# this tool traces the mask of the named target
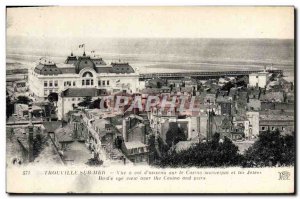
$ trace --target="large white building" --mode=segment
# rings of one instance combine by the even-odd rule
[[[101,58],[94,56],[93,57],[87,56],[84,52],[83,56],[74,56],[72,53],[66,60],[64,64],[55,64],[54,62],[44,59],[40,59],[37,65],[29,69],[28,74],[29,89],[35,98],[46,99],[51,92],[60,93],[69,88],[91,88],[104,89],[108,92],[115,92],[125,90],[130,93],[139,92],[139,75],[137,71],[127,63],[121,62],[112,63],[108,66]]]
[[[107,65],[101,58],[94,56],[87,56],[84,52],[82,56],[74,56],[72,52],[67,58],[63,64],[57,64],[51,61],[44,59],[39,60],[36,66],[31,67],[28,71],[28,80],[29,90],[33,97],[38,100],[42,100],[46,99],[50,93],[59,93],[59,102],[64,99],[70,101],[63,106],[58,108],[58,115],[60,120],[66,112],[67,113],[72,105],[76,104],[81,101],[84,97],[92,95],[91,97],[97,97],[96,93],[105,91],[107,95],[114,92],[125,91],[129,93],[134,93],[140,91],[139,72],[127,63],[121,62],[117,62]],[[71,88],[72,92],[69,92]]]
[[[269,73],[264,71],[262,72],[261,72],[249,74],[249,85],[252,87],[256,87],[265,88],[267,84],[268,81]]]

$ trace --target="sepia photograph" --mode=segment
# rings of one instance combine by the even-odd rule
[[[6,192],[11,193],[93,193],[97,194],[136,193],[152,193],[171,194],[175,193],[254,194],[295,194],[296,141],[295,136],[296,97],[295,73],[294,6],[204,6],[79,6],[75,7],[69,6],[22,7],[6,6]]]

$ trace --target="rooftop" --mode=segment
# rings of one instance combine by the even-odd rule
[[[62,92],[62,96],[65,97],[94,97],[104,95],[106,94],[106,90],[105,89],[87,88],[69,88]]]
[[[131,142],[124,142],[126,148],[128,149],[139,148],[146,147],[148,146],[143,143],[138,141],[133,141]]]
[[[276,121],[278,120],[282,121],[289,120],[293,120],[294,122],[294,117],[293,115],[289,115],[275,114],[272,114],[268,115],[262,115],[258,116],[260,117],[260,120],[272,120]]]

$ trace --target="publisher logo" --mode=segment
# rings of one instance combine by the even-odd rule
[[[278,172],[279,174],[279,180],[290,180],[290,172],[286,171],[282,171],[284,172]]]

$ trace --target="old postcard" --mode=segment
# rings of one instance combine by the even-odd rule
[[[50,7],[7,7],[6,12],[6,187],[7,193],[159,193],[163,194],[178,193],[249,193],[295,194],[295,94],[294,73],[295,69],[294,46],[294,7],[196,7],[66,7],[54,6]]]

